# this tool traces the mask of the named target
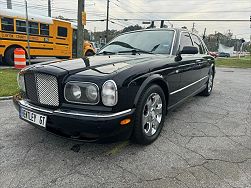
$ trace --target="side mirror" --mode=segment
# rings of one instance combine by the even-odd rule
[[[197,54],[198,52],[198,48],[193,46],[184,46],[182,50],[182,52],[181,50],[179,54]]]
[[[181,61],[182,59],[181,55],[184,54],[197,54],[198,52],[198,48],[193,46],[184,46],[182,50],[176,55],[175,60],[176,61]]]

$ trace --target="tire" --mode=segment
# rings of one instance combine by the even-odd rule
[[[212,92],[214,83],[214,72],[212,68],[211,68],[209,72],[209,76],[206,87],[200,94],[202,96],[210,96]]]
[[[95,53],[91,51],[87,51],[85,54],[85,56],[89,57],[90,56],[94,56],[95,54]]]
[[[12,47],[8,49],[7,50],[5,53],[4,59],[5,65],[14,66],[14,50],[17,48],[14,47]]]
[[[146,89],[143,93],[136,107],[134,128],[132,136],[132,140],[136,143],[143,145],[148,145],[155,141],[158,137],[161,131],[164,124],[166,111],[166,102],[165,95],[163,91],[160,86],[156,85],[152,85]],[[154,109],[152,109],[148,108],[150,107]],[[156,100],[156,104],[155,102],[154,100]]]

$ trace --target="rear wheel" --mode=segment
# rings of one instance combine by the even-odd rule
[[[12,48],[7,49],[6,53],[5,51],[4,60],[5,64],[10,66],[14,66],[14,50],[17,48],[14,47],[10,47]]]
[[[136,109],[135,120],[135,124],[134,131],[132,137],[132,138],[135,142],[139,144],[146,145],[150,144],[155,141],[158,137],[160,133],[164,123],[166,108],[166,102],[164,93],[162,89],[157,85],[153,85],[146,89],[146,90],[141,97],[140,101],[139,101]]]
[[[213,88],[214,80],[214,73],[212,69],[210,69],[210,72],[209,72],[207,85],[205,89],[206,90],[203,90],[200,94],[200,95],[205,96],[210,96],[212,92]]]

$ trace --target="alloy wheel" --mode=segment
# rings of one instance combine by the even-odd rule
[[[163,108],[162,100],[159,94],[155,93],[152,93],[148,98],[144,106],[142,116],[142,123],[144,134],[146,134],[148,136],[153,136],[157,131],[160,124],[162,120],[163,115],[162,114],[162,106]]]

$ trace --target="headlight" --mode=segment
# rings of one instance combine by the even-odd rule
[[[81,88],[77,85],[72,85],[71,88],[71,92],[73,96],[77,99],[80,99],[82,94]]]
[[[87,98],[91,101],[95,101],[98,97],[98,95],[97,88],[93,85],[91,85],[87,87],[86,90],[86,94]]]
[[[102,90],[102,101],[105,106],[115,106],[117,104],[118,100],[118,94],[117,87],[116,83],[112,80],[110,80],[106,81],[103,85]]]
[[[64,93],[66,101],[73,103],[86,104],[94,105],[98,103],[99,101],[99,90],[97,85],[93,83],[81,82],[68,82],[65,87]]]
[[[26,92],[25,84],[24,75],[19,73],[17,77],[17,79],[18,85],[21,91]]]

